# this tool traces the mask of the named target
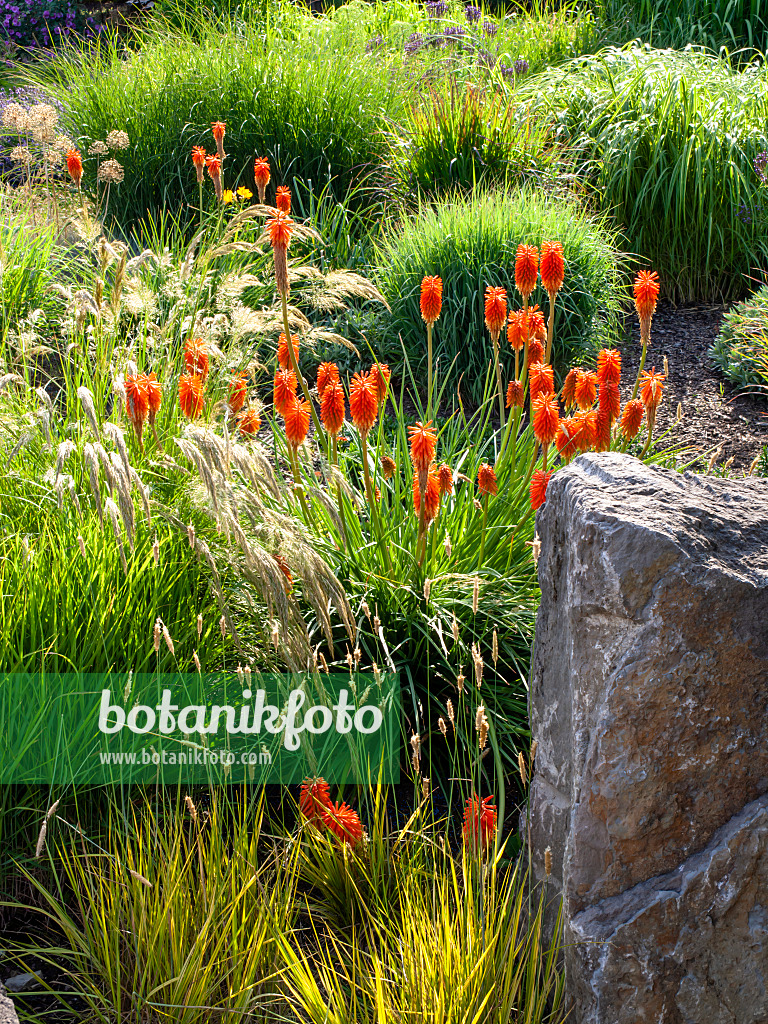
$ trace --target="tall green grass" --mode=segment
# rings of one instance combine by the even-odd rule
[[[391,317],[382,317],[377,339],[381,358],[398,359],[398,353],[387,348],[399,337],[414,369],[425,359],[424,332],[419,307],[420,285],[423,275],[439,275],[443,281],[443,309],[435,328],[435,354],[442,373],[455,383],[461,378],[461,392],[477,401],[482,395],[492,344],[484,325],[484,293],[487,285],[504,286],[508,291],[511,309],[515,305],[514,276],[515,252],[520,243],[540,245],[543,240],[563,241],[566,267],[565,284],[558,297],[555,357],[561,360],[596,350],[610,338],[619,305],[618,284],[619,257],[611,234],[603,220],[590,215],[572,198],[559,198],[530,189],[479,193],[428,205],[390,229],[377,251],[378,281],[392,308]],[[547,310],[547,297],[539,285],[530,300]]]
[[[762,285],[755,293],[736,305],[725,314],[719,334],[710,351],[710,357],[730,381],[742,387],[756,386],[768,396],[768,285]]]
[[[673,0],[660,4],[650,0],[642,0],[629,4],[614,0],[602,0],[599,9],[604,32],[614,41],[624,42],[636,38],[660,47],[682,48],[691,43],[718,52],[723,46],[732,52],[743,49],[765,51],[768,46],[768,4],[763,0]]]
[[[652,265],[661,276],[665,292],[676,300],[719,300],[744,293],[749,275],[768,258],[765,210],[752,160],[767,147],[768,83],[764,67],[752,66],[739,73],[727,61],[698,52],[631,48],[623,51],[611,49],[594,58],[577,60],[562,68],[549,70],[523,89],[521,97],[527,114],[532,108],[555,119],[560,137],[568,144],[582,175],[594,185],[596,202],[622,227],[627,248],[639,257],[642,266]]]

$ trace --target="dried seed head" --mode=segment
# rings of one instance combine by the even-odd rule
[[[438,725],[441,732],[443,736],[447,736],[447,727],[444,719],[441,716],[438,720]]]
[[[541,550],[541,542],[537,534],[535,534],[534,539],[532,543],[532,555],[534,560],[534,564],[537,565]]]
[[[84,539],[83,539],[82,535],[78,534],[77,541],[80,551],[81,555],[85,558],[87,557]]]
[[[159,617],[157,618],[154,625],[153,634],[153,644],[155,653],[159,654],[161,635],[162,637],[162,623]]]
[[[430,779],[425,776],[422,780],[422,799],[427,800],[430,795]]]
[[[459,628],[456,616],[454,610],[452,620],[452,632],[453,638],[455,643],[458,644],[459,640]]]
[[[199,639],[201,638],[203,627],[203,618],[201,613],[198,613],[196,625],[198,638]]]
[[[711,457],[707,466],[707,473],[711,472],[715,465],[721,453],[724,446],[722,443],[713,453]]]
[[[185,798],[185,801],[188,812],[193,822],[197,822],[198,816],[197,812],[196,807],[191,797],[188,794]]]
[[[280,633],[278,624],[275,622],[272,627],[271,639],[276,652],[278,650],[279,644]]]
[[[119,130],[111,130],[106,137],[106,144],[109,148],[119,150],[126,149],[129,144],[129,138],[126,132]]]
[[[460,672],[457,678],[457,687],[460,696],[463,692],[465,681],[465,677],[460,669]]]
[[[370,609],[366,601],[363,601],[361,605],[362,610],[366,617],[370,623],[371,618]]]
[[[726,471],[732,466],[735,460],[735,456],[732,456],[724,463],[723,470]]]
[[[452,548],[450,535],[446,533],[444,541],[444,549],[446,557],[450,557],[452,553]]]
[[[498,660],[499,651],[498,644],[498,634],[495,628],[492,635],[492,659],[494,664],[494,668],[496,668]]]
[[[354,659],[347,646],[346,658],[346,662],[350,672],[350,675],[353,671],[354,663]]]
[[[530,761],[532,766],[535,759],[538,747],[538,740],[533,740],[530,750]]]
[[[101,163],[97,173],[97,177],[99,181],[110,184],[112,183],[119,184],[124,180],[124,170],[122,165],[115,159],[110,159]]]
[[[108,146],[102,141],[94,141],[89,147],[87,152],[89,156],[102,156],[108,154]]]
[[[198,654],[196,650],[193,653],[193,660],[198,674],[201,674],[201,666]]]
[[[175,657],[175,650],[173,641],[166,626],[163,622],[162,629],[162,634],[167,648],[171,655]]]
[[[45,845],[45,841],[47,832],[48,822],[47,817],[42,824],[37,841],[35,853],[35,858],[38,859],[41,857]]]
[[[381,681],[381,673],[379,668],[376,662],[372,662],[372,670],[377,684],[380,685]]]
[[[155,537],[152,548],[152,554],[156,567],[159,563],[159,542],[157,537]]]
[[[749,467],[746,475],[749,476],[753,475],[760,461],[761,456],[758,454],[752,462]]]
[[[482,504],[477,498],[473,499],[473,503],[475,508],[478,512],[482,512],[483,508]]]
[[[675,419],[676,424],[679,424],[683,418],[683,408],[681,403],[679,402],[677,407],[676,414],[676,421]]]
[[[427,577],[424,582],[423,593],[425,601],[429,602],[431,590],[431,580]]]
[[[373,621],[374,623],[374,627],[377,633],[381,631],[381,622],[377,614],[376,614]]]
[[[665,355],[663,359],[664,373],[667,378],[669,377],[669,365],[667,356]]]
[[[479,733],[479,747],[481,751],[486,748],[489,726],[487,718],[484,718]]]
[[[479,589],[480,583],[478,577],[474,577],[473,590],[472,607],[473,615],[476,615],[478,610],[479,604]]]
[[[475,674],[476,685],[479,689],[482,685],[484,662],[481,656],[479,646],[473,642],[471,650]]]
[[[195,545],[195,529],[194,525],[190,524],[187,529],[188,540],[191,548],[194,549]]]
[[[355,665],[358,669],[362,658],[362,653],[358,644],[354,651],[354,656]]]
[[[552,856],[551,849],[548,845],[544,852],[544,865],[546,879],[550,877],[552,872]]]
[[[420,737],[417,733],[413,733],[410,739],[410,743],[413,752],[413,756],[417,761],[420,757]]]
[[[246,665],[244,670],[246,681],[246,687],[250,688],[251,684],[251,678],[252,674],[250,665]]]
[[[449,719],[455,728],[455,714],[453,705],[451,700],[448,698],[447,705],[447,711]]]
[[[520,776],[523,787],[527,786],[527,776],[526,765],[524,755],[521,750],[518,754],[518,763]]]
[[[475,720],[475,724],[476,732],[480,730],[482,722],[485,717],[485,709],[483,705],[478,705],[476,712]]]
[[[320,652],[319,659],[320,657],[320,662],[322,669],[323,673],[329,674],[329,668],[325,657],[323,653],[324,652]]]
[[[244,688],[244,672],[242,666],[238,663],[236,671],[240,685]]]
[[[222,614],[219,621],[219,626],[222,638],[225,639],[227,634],[227,624],[225,615]]]

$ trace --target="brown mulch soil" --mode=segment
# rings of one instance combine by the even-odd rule
[[[646,368],[663,372],[664,356],[669,362],[669,380],[657,418],[657,436],[664,432],[675,419],[678,403],[682,405],[683,419],[669,434],[662,446],[684,447],[692,452],[685,462],[697,455],[701,458],[694,468],[701,468],[717,449],[722,448],[716,462],[719,467],[732,457],[731,471],[746,470],[768,442],[768,398],[733,386],[709,359],[708,352],[718,334],[726,306],[685,305],[676,307],[662,301],[653,319]],[[636,316],[626,318],[624,340],[621,345],[624,380],[634,382],[641,353],[639,331]],[[622,389],[622,402],[631,396],[631,383]]]

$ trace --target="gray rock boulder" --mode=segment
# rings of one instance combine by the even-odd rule
[[[563,892],[565,959],[575,1024],[700,1024],[768,1024],[768,480],[731,481],[647,467],[629,456],[606,453],[583,456],[554,476],[536,522],[541,546],[538,568],[543,595],[537,621],[530,712],[538,749],[531,791],[530,826],[534,871],[542,879],[544,848],[553,850],[553,887]]]
[[[2,983],[0,983],[0,1024],[19,1024],[18,1019],[12,1001],[7,996]]]

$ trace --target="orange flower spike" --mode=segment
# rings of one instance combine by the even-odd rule
[[[465,845],[471,849],[483,851],[488,848],[495,835],[497,827],[497,808],[492,803],[493,797],[489,796],[480,801],[476,794],[466,801],[463,819],[463,836]]]
[[[212,131],[217,148],[217,153],[219,160],[223,163],[225,155],[223,147],[223,140],[226,130],[226,122],[217,121],[212,123],[211,126]]]
[[[363,832],[362,824],[359,817],[355,811],[345,803],[331,805],[320,810],[321,819],[326,828],[344,842],[353,847],[362,840]]]
[[[580,452],[585,452],[594,447],[597,442],[597,410],[591,410],[580,412],[575,418],[579,428],[575,441]]]
[[[203,180],[203,175],[206,165],[206,160],[207,154],[205,148],[201,146],[193,146],[191,153],[192,159],[196,172],[198,184],[202,184]]]
[[[180,410],[189,419],[197,419],[202,412],[204,404],[204,394],[202,377],[186,373],[180,376],[178,385]]]
[[[433,324],[439,317],[441,312],[443,283],[439,276],[426,276],[422,279],[420,293],[420,309],[422,318],[426,324]]]
[[[561,397],[566,409],[572,408],[576,403],[575,391],[578,372],[580,368],[572,368],[567,374],[562,388]]]
[[[442,464],[437,471],[438,481],[438,485],[441,497],[445,495],[451,495],[453,490],[453,472],[451,468],[448,464]]]
[[[336,437],[343,427],[345,416],[345,399],[344,392],[340,380],[329,382],[324,389],[321,401],[321,419],[326,430],[330,435]]]
[[[531,400],[538,394],[554,395],[554,389],[553,366],[542,363],[535,363],[530,366],[529,372],[530,374],[529,381]]]
[[[395,461],[389,456],[384,455],[381,459],[381,467],[384,480],[389,480],[394,477],[397,467]]]
[[[479,468],[477,481],[478,485],[478,490],[480,494],[495,495],[498,493],[498,485],[494,467],[484,462]]]
[[[297,379],[292,370],[281,370],[275,373],[273,392],[273,406],[280,415],[285,415],[285,411],[293,398],[296,396],[297,384]]]
[[[597,410],[596,421],[596,431],[595,450],[599,452],[610,450],[611,434],[611,418],[607,409],[603,406]]]
[[[269,161],[265,158],[256,158],[254,164],[254,177],[259,197],[259,203],[264,204],[266,188],[270,181],[271,175]]]
[[[277,354],[279,366],[283,369],[287,369],[291,368],[291,362],[285,333],[280,333],[278,341],[278,349]],[[292,333],[291,340],[297,366],[299,357],[299,336]]]
[[[521,381],[513,379],[509,383],[506,396],[506,404],[507,408],[523,408],[525,400],[525,391]]]
[[[607,349],[603,349],[598,353],[597,362],[597,379],[599,384],[606,382],[619,386],[621,377],[621,353],[617,350]]]
[[[187,339],[184,351],[184,362],[187,373],[191,375],[197,375],[201,377],[204,384],[206,380],[209,372],[209,358],[205,342],[201,338]]]
[[[485,294],[485,323],[494,341],[496,341],[507,320],[507,291],[502,287],[487,286]]]
[[[640,271],[635,280],[633,289],[636,309],[640,323],[642,344],[646,346],[650,340],[650,329],[652,317],[655,311],[660,288],[658,274],[654,271]]]
[[[538,251],[537,247],[520,244],[517,248],[515,266],[515,281],[517,289],[526,301],[535,288],[538,275]]]
[[[508,319],[507,336],[508,341],[513,351],[518,352],[524,348],[527,338],[528,329],[527,331],[526,314],[521,310],[510,312]]]
[[[560,419],[559,423],[558,432],[555,439],[555,444],[558,452],[565,461],[569,461],[577,451],[577,438],[580,427],[574,417],[565,417]]]
[[[378,413],[378,399],[376,387],[368,375],[357,373],[353,376],[350,386],[350,411],[353,422],[362,436],[366,438],[375,421]]]
[[[79,191],[80,188],[83,168],[81,155],[79,151],[73,147],[67,150],[65,158],[68,172]]]
[[[528,358],[529,366],[542,363],[544,359],[544,344],[537,338],[532,338],[529,343]]]
[[[326,387],[333,383],[339,382],[340,378],[338,367],[334,362],[325,362],[318,365],[317,376],[317,389],[319,397],[322,399]]]
[[[278,291],[283,297],[287,297],[289,290],[287,255],[287,250],[290,243],[294,223],[289,216],[280,210],[276,215],[268,221],[266,226],[269,233],[273,251],[275,278]]]
[[[578,369],[577,371],[576,380],[574,388],[574,394],[577,404],[582,411],[593,406],[597,396],[597,378],[595,372]]]
[[[276,191],[275,204],[276,208],[286,214],[290,214],[291,210],[291,193],[289,188],[285,186],[279,186]]]
[[[613,420],[617,419],[620,414],[620,393],[618,385],[608,382],[600,383],[598,395],[599,405],[600,410],[605,410],[606,414]]]
[[[642,401],[638,399],[630,400],[625,406],[620,423],[620,428],[623,435],[627,440],[631,440],[635,438],[639,432],[642,423],[645,407]]]
[[[533,432],[538,441],[544,446],[551,444],[556,438],[559,425],[559,409],[557,401],[554,395],[539,394],[532,400],[533,420]]]
[[[428,473],[425,490],[425,522],[429,523],[437,517],[440,503],[440,490],[438,473],[432,465]],[[415,513],[420,514],[421,504],[421,491],[418,480],[418,476],[414,473],[412,488]]]
[[[369,373],[369,377],[373,384],[376,390],[379,407],[383,403],[386,398],[391,374],[388,364],[374,364]]]
[[[303,399],[299,399],[294,395],[293,400],[288,402],[284,413],[285,433],[289,444],[296,450],[304,441],[308,433],[310,418],[310,412],[308,404]]]
[[[304,817],[312,821],[319,821],[321,809],[329,809],[332,805],[328,783],[321,777],[305,780],[302,784],[299,799],[299,807]]]
[[[563,247],[561,243],[556,241],[543,241],[541,249],[541,261],[540,268],[542,284],[550,296],[555,295],[562,287],[564,280],[564,262]]]
[[[147,393],[150,425],[154,427],[155,418],[161,406],[162,400],[162,388],[158,381],[155,373],[151,372],[145,379],[145,384]]]
[[[223,197],[223,190],[221,176],[222,163],[218,156],[211,155],[206,157],[205,161],[209,176],[213,182],[217,200],[221,201]]]
[[[126,413],[136,433],[140,447],[143,451],[142,440],[143,427],[149,411],[149,403],[145,375],[141,374],[135,376],[131,375],[126,376],[124,383],[126,398]]]
[[[552,475],[552,471],[545,472],[541,470],[537,470],[533,475],[531,480],[529,492],[530,496],[531,507],[534,511],[539,509],[545,503],[548,484]]]
[[[663,394],[663,386],[666,379],[665,374],[657,374],[654,366],[651,371],[647,371],[643,372],[640,378],[640,389],[641,398],[646,409],[655,411],[661,401]]]
[[[542,342],[546,341],[546,331],[543,311],[536,304],[529,309],[527,314],[528,328],[528,335],[531,340],[536,339]]]
[[[253,436],[258,433],[261,427],[261,418],[255,410],[252,409],[245,412],[238,422],[238,429],[243,436]]]
[[[230,411],[233,415],[237,414],[244,406],[247,396],[247,390],[248,378],[246,374],[240,374],[235,377],[230,388],[227,404]]]
[[[437,433],[432,429],[431,420],[424,423],[417,421],[416,425],[408,428],[408,434],[410,438],[410,449],[412,463],[417,472],[427,472],[435,456],[437,440]]]

